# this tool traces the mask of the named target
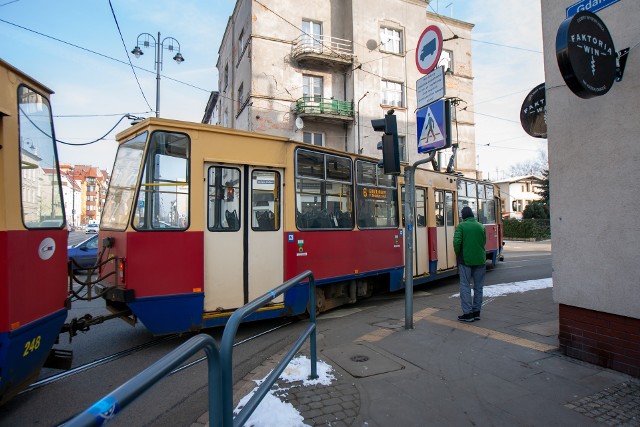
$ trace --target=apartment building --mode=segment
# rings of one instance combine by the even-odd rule
[[[402,160],[412,163],[425,156],[417,151],[416,106],[416,81],[423,76],[416,66],[416,46],[423,31],[430,25],[439,26],[443,36],[443,50],[439,63],[445,70],[446,97],[454,99],[455,110],[452,114],[452,141],[459,144],[454,169],[472,178],[477,178],[474,117],[464,106],[473,104],[473,78],[471,62],[471,24],[432,13],[426,0],[396,0],[376,1],[353,0],[333,1],[293,0],[238,0],[228,22],[218,54],[219,81],[214,110],[208,106],[204,121],[230,128],[267,133],[313,144],[380,158],[377,144],[381,136],[372,129],[371,120],[381,118],[392,108],[397,118]],[[451,156],[449,151],[439,156],[440,164],[446,166]]]
[[[526,176],[512,177],[510,178],[492,182],[500,187],[502,213],[503,217],[522,219],[524,210],[531,202],[542,199],[540,192],[543,186],[543,178],[535,175],[528,175]]]
[[[65,209],[68,223],[76,226],[80,226],[92,223],[99,223],[110,176],[106,170],[102,170],[96,167],[85,165],[75,165],[73,166],[64,164],[60,166],[60,172],[63,185]]]

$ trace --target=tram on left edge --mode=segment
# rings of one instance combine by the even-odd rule
[[[67,232],[57,152],[50,103],[51,90],[0,58],[0,405],[14,396],[36,379],[42,367],[55,362],[59,354],[52,350],[68,313]]]

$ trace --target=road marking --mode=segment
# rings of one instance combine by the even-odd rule
[[[458,321],[454,321],[434,316],[438,309],[428,308],[416,313],[415,317],[434,323],[466,331],[477,335],[502,341],[517,345],[523,347],[543,352],[552,351],[558,347],[529,340],[489,329],[476,326],[469,323],[463,323]]]
[[[439,317],[433,315],[440,310],[433,308],[426,308],[413,314],[416,321],[423,320],[461,330],[481,336],[509,343],[541,352],[546,352],[556,350],[558,346],[553,346],[514,336],[489,329],[472,325],[472,324],[449,320]],[[375,342],[379,341],[395,332],[395,330],[383,328],[379,328],[354,340],[356,341]]]

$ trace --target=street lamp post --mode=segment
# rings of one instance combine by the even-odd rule
[[[165,49],[171,52],[175,51],[177,44],[177,52],[173,58],[178,64],[182,63],[185,59],[180,52],[180,44],[174,37],[165,37],[163,40],[159,31],[156,39],[150,33],[142,33],[138,36],[136,46],[131,52],[137,58],[144,54],[140,46],[141,45],[140,41],[142,37],[142,47],[146,48],[155,47],[155,60],[156,78],[157,82],[156,87],[156,117],[160,117],[160,71],[162,67],[163,59],[163,52]],[[164,43],[168,43],[166,47]]]
[[[369,91],[367,91],[358,101],[357,106],[358,112],[357,110],[357,115],[358,135],[358,141],[357,154],[361,154],[361,145],[360,124],[360,102],[368,95]]]

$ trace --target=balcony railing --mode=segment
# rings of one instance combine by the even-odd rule
[[[353,102],[347,101],[341,101],[333,99],[321,98],[312,98],[304,97],[297,100],[294,107],[292,109],[295,113],[301,116],[316,116],[335,117],[341,119],[352,119],[354,110],[353,106]]]
[[[299,62],[311,61],[318,63],[329,61],[339,63],[343,65],[351,64],[353,60],[352,43],[351,41],[328,36],[303,34],[293,42],[292,51],[292,58]]]

